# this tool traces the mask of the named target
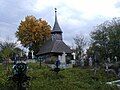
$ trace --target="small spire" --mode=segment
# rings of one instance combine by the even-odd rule
[[[57,21],[57,8],[55,8],[55,21]]]
[[[62,33],[62,32],[57,20],[57,8],[55,8],[55,21],[54,26],[52,32],[53,33],[57,32]]]

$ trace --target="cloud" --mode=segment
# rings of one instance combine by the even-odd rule
[[[55,7],[59,8],[59,9],[62,13],[62,14],[66,16],[66,17],[69,16],[75,12],[79,12],[77,13],[78,15],[81,14],[81,18],[90,19],[91,19],[98,15],[103,16],[111,17],[120,15],[118,13],[118,11],[120,10],[116,9],[115,4],[119,2],[119,0],[78,0],[80,1],[76,0],[51,0],[53,1],[47,0],[38,0],[36,3],[35,2],[33,7],[36,12],[38,12],[44,10],[46,8],[51,7],[55,8]],[[79,16],[78,17],[79,19]]]
[[[15,41],[15,33],[17,29],[16,30],[16,25],[11,24],[6,22],[0,22],[0,37],[2,40],[6,40],[8,38],[14,39]]]
[[[80,0],[77,2],[74,1],[76,0],[72,0],[68,3],[65,4],[68,6],[68,7],[73,9],[79,12],[82,12],[82,18],[89,19],[91,19],[98,15],[103,16],[112,17],[118,15],[118,12],[116,11],[118,11],[115,7],[114,5],[119,1],[115,0]],[[66,0],[67,3],[69,0]]]
[[[119,9],[120,7],[120,1],[118,1],[115,5],[115,7]]]
[[[21,20],[23,20],[25,16],[29,15],[33,15],[38,18],[42,18],[48,21],[48,22],[52,27],[54,23],[54,8],[56,7],[58,10],[58,21],[63,31],[63,35],[64,39],[67,44],[71,44],[71,41],[75,35],[81,33],[88,37],[89,37],[89,33],[93,30],[93,27],[101,23],[114,17],[119,17],[120,15],[120,10],[119,8],[120,0],[0,0],[0,7],[1,5],[0,12],[1,12],[0,17],[0,34],[1,38],[5,38],[5,36],[15,37],[15,33],[19,24]]]

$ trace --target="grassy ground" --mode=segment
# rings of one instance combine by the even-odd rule
[[[27,73],[31,78],[29,88],[29,90],[107,90],[117,90],[119,89],[115,86],[113,86],[111,87],[105,84],[108,81],[114,80],[117,78],[111,74],[112,75],[107,76],[103,70],[99,70],[95,76],[93,73],[94,72],[89,69],[86,69],[74,68],[62,70],[56,75],[56,73],[52,71],[51,70],[51,69],[44,65],[40,68],[39,64],[35,63],[29,63],[28,66],[29,68]],[[6,90],[9,88],[5,89],[3,88],[8,87],[9,87],[11,83],[7,80],[8,78],[3,71],[1,64],[0,66],[0,84],[1,90]]]

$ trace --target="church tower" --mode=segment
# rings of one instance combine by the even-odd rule
[[[64,42],[62,37],[62,33],[63,33],[58,23],[57,16],[57,10],[55,7],[55,20],[54,24],[53,29],[51,32],[51,36],[52,36],[49,40],[44,43],[43,46],[41,46],[37,55],[45,58],[43,59],[46,61],[53,60],[54,59],[54,60],[58,59],[59,56],[62,56],[63,53],[65,53],[64,56],[66,53],[66,57],[71,57],[72,49],[71,51],[70,47],[67,46]],[[54,56],[55,58],[52,57]]]
[[[62,40],[62,33],[64,32],[62,32],[57,20],[57,9],[55,7],[55,22],[53,28],[53,30],[51,32],[52,37],[52,41],[57,40]]]

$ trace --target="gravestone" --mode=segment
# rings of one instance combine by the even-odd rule
[[[84,59],[82,57],[80,63],[83,68],[84,65]]]
[[[91,56],[89,59],[89,66],[91,67],[93,63]]]
[[[108,63],[110,63],[111,62],[109,56],[107,59]]]
[[[34,51],[32,50],[31,52],[32,56],[32,60],[34,57],[34,53],[33,55]]]
[[[116,62],[117,62],[117,56],[114,57]]]
[[[75,55],[76,55],[73,51],[72,56],[73,54],[73,58],[75,61],[76,57]]]
[[[61,57],[61,61],[59,62],[61,62],[61,66],[62,68],[66,68],[66,55],[67,55],[64,51]]]
[[[26,90],[26,86],[25,86],[27,81],[30,80],[30,76],[29,78],[26,74],[27,70],[27,64],[23,62],[18,62],[20,63],[16,63],[13,67],[13,76],[9,77],[10,79],[11,80],[16,84],[17,88],[17,90]]]

